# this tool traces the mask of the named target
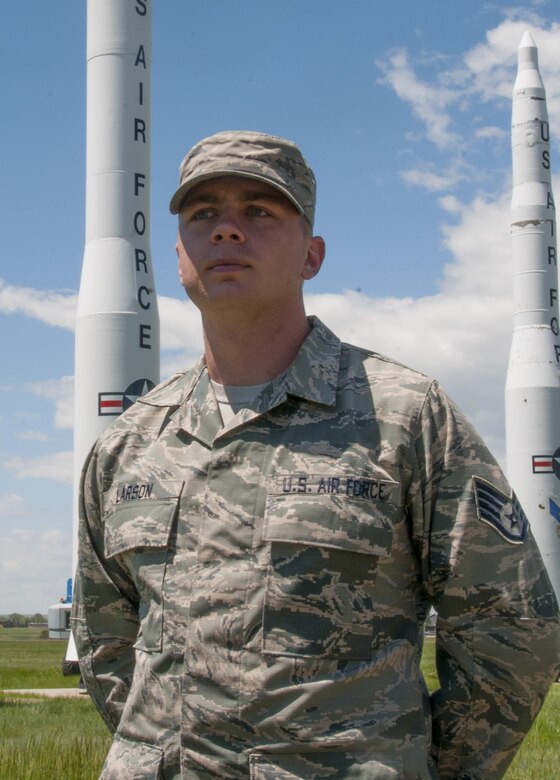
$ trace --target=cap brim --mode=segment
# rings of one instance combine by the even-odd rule
[[[239,171],[229,168],[226,170],[218,170],[198,175],[191,178],[177,189],[170,201],[169,209],[172,214],[179,214],[181,210],[182,204],[188,192],[200,183],[212,179],[227,176],[233,176],[251,179],[261,181],[278,190],[294,205],[300,214],[304,215],[305,213],[302,207],[295,199],[291,193],[279,183],[264,176],[240,170]]]

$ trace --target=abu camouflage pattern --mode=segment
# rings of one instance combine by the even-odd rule
[[[471,426],[431,380],[376,354],[344,345],[317,320],[291,367],[223,427],[204,362],[139,399],[99,440],[83,473],[79,567],[74,616],[74,630],[86,685],[115,737],[102,778],[302,780],[428,779],[493,780],[502,777],[559,669],[559,611],[531,533],[512,541],[497,526],[512,508],[478,514],[475,485],[492,486],[492,497],[511,495],[502,473]],[[424,622],[433,604],[438,612],[437,641],[441,689],[430,698],[419,671]]]

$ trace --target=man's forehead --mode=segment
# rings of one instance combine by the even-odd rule
[[[262,200],[268,200],[286,204],[297,211],[291,202],[276,188],[264,182],[243,176],[227,175],[213,178],[199,183],[184,197],[183,207],[202,201],[215,201],[227,195],[231,195],[237,200],[241,201]]]

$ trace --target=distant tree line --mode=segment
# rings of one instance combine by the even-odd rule
[[[30,615],[25,615],[18,613],[12,613],[8,615],[0,615],[0,626],[7,628],[17,628],[26,627],[32,624],[41,623],[45,623],[48,618],[44,615],[37,613]]]

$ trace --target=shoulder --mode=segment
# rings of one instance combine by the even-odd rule
[[[416,406],[419,411],[430,394],[442,394],[438,384],[433,378],[394,359],[373,350],[342,342],[341,347],[340,372],[340,382],[344,385],[366,385],[376,404],[396,406]]]
[[[147,394],[139,398],[125,411],[100,435],[95,448],[101,457],[112,453],[121,452],[127,448],[145,448],[158,437],[170,416],[182,403],[190,392],[198,374],[197,367],[177,373],[162,382]]]
[[[314,336],[310,344],[312,349],[311,358],[325,371],[330,370],[336,389],[339,404],[348,409],[403,426],[411,433],[415,430],[425,407],[434,401],[446,403],[446,397],[434,379],[394,359],[373,350],[342,341],[315,316],[311,320]]]
[[[338,362],[340,382],[351,382],[364,381],[373,387],[382,388],[390,384],[394,386],[398,383],[405,391],[416,392],[425,395],[434,383],[433,379],[418,371],[394,359],[373,350],[342,341],[317,317],[310,317],[310,322],[316,335],[311,343],[312,348],[316,351],[314,356],[318,361],[323,361],[325,357],[336,358]]]
[[[366,369],[370,372],[380,376],[398,376],[404,378],[414,384],[430,385],[434,380],[423,373],[396,360],[383,354],[370,349],[343,342],[341,342],[341,357],[347,356],[348,360],[363,364]]]

